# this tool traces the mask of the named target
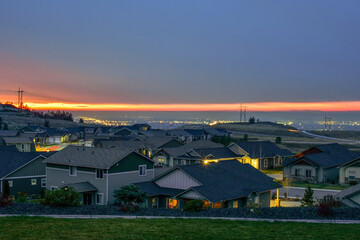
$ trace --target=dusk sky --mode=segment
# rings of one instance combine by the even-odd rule
[[[163,109],[200,110],[237,110],[238,103],[245,103],[251,107],[271,105],[271,110],[360,110],[360,13],[360,1],[319,1],[265,1],[117,1],[0,1],[0,101],[17,101],[15,90],[20,86],[25,90],[24,99],[31,107],[42,106],[33,103],[58,103],[68,103],[68,110],[77,105],[87,109],[105,109],[104,104],[113,109],[141,109],[143,105],[148,110],[165,103]],[[309,104],[292,105],[288,109],[284,102],[298,102]],[[333,102],[326,104],[311,104],[314,102]]]

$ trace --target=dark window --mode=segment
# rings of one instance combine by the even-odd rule
[[[139,167],[139,175],[141,176],[145,176],[146,174],[146,165],[142,165],[140,166]]]
[[[96,178],[99,179],[103,179],[103,169],[96,169]]]

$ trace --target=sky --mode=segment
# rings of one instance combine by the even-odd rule
[[[193,1],[103,1],[81,0],[76,1],[4,0],[0,2],[0,101],[17,101],[16,90],[20,87],[25,90],[24,100],[30,107],[38,109],[69,109],[102,110],[106,109],[121,110],[238,110],[239,102],[247,105],[251,110],[262,111],[317,110],[360,111],[360,13],[360,1],[305,0],[301,1],[276,0],[222,1],[201,0]]]

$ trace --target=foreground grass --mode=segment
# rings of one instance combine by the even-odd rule
[[[360,224],[345,225],[339,224],[316,224],[312,223],[252,222],[220,220],[190,219],[134,219],[130,220],[120,219],[56,219],[37,217],[9,217],[5,218],[0,218],[0,239],[345,239],[357,239],[360,235]]]

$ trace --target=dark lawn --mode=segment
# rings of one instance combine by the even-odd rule
[[[120,219],[55,219],[39,217],[9,217],[5,218],[0,218],[0,239],[111,239],[346,239],[357,239],[360,235],[360,225],[332,224],[294,223],[288,223],[276,222],[272,223],[266,222],[252,222],[221,220],[183,219],[134,219],[130,220]]]

